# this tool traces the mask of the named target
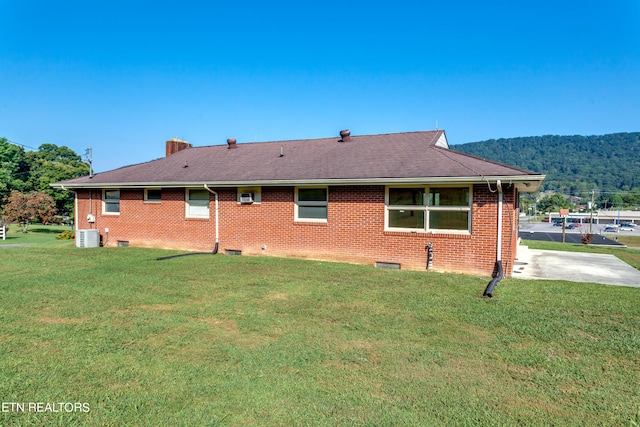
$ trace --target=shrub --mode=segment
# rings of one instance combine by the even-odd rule
[[[71,240],[75,239],[75,232],[68,230],[66,230],[56,236],[56,239],[61,240]]]

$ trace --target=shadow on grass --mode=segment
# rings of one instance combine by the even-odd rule
[[[59,234],[63,231],[67,229],[69,227],[54,226],[57,228],[53,228],[46,226],[29,226],[28,231],[27,229],[27,234],[30,232],[40,233]]]

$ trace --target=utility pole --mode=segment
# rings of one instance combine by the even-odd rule
[[[589,233],[592,234],[593,215],[594,200],[594,196],[595,190],[592,190],[591,195],[590,215],[590,224]]]
[[[562,219],[562,243],[565,243],[565,234],[566,224],[566,220],[569,215],[569,209],[560,209],[560,216]]]

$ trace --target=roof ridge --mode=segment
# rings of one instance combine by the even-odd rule
[[[342,138],[338,135],[334,136],[311,138],[303,138],[268,141],[261,141],[237,142],[238,145],[248,145],[261,144],[276,143],[299,142],[330,140],[334,139],[339,140]],[[384,136],[393,136],[415,134],[421,134],[434,133],[438,136],[445,131],[442,129],[435,130],[410,131],[404,132],[394,132],[370,134],[356,135],[351,134],[351,138],[362,139],[362,138]],[[189,147],[192,148],[202,148],[207,147],[226,146],[222,143],[220,144],[214,144]],[[434,141],[429,144],[433,146]]]

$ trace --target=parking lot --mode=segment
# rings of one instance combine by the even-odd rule
[[[513,277],[528,279],[568,280],[572,281],[597,283],[613,285],[640,287],[640,272],[612,255],[529,249],[526,245],[519,245],[513,272]],[[524,240],[562,241],[562,226],[558,226],[545,222],[528,222],[521,219],[519,232],[519,236]],[[594,235],[590,245],[625,246],[617,242],[617,237],[621,235],[640,235],[640,226],[634,227],[613,227],[609,224],[592,224],[591,231]],[[590,232],[590,224],[583,224],[579,227],[565,228],[565,239],[566,243],[581,244],[582,234]],[[610,229],[614,231],[604,231]]]
[[[565,231],[566,234],[574,234],[581,235],[590,232],[591,226],[591,233],[603,236],[613,240],[620,235],[631,235],[640,236],[640,226],[631,227],[623,225],[621,226],[615,226],[611,224],[587,224],[567,224]],[[562,233],[562,226],[547,222],[537,222],[533,219],[530,220],[520,219],[520,231],[552,233]]]

